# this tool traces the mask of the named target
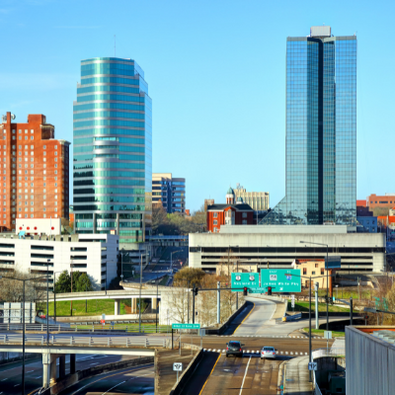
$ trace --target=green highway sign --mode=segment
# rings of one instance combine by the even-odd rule
[[[173,323],[172,325],[172,329],[200,329],[200,324],[196,323],[197,324],[181,323]]]
[[[300,269],[261,269],[261,287],[265,289],[265,293],[267,291],[267,287],[271,287],[273,293],[286,292],[301,292],[301,276]]]
[[[231,287],[233,292],[242,292],[242,288],[246,287],[251,291],[253,290],[251,289],[259,288],[259,273],[231,273]]]

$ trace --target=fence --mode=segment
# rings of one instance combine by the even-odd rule
[[[168,333],[171,331],[171,326],[160,326],[156,327],[156,325],[141,325],[141,331],[139,332],[139,328],[137,324],[122,325],[117,323],[104,325],[100,324],[94,324],[87,322],[82,322],[69,326],[65,326],[61,324],[49,325],[49,332],[87,332],[91,333],[103,331],[107,333],[113,331],[121,331],[129,333]],[[0,324],[0,332],[11,331],[23,331],[23,324],[12,324]],[[38,332],[46,332],[47,324],[25,324],[25,331]]]
[[[111,347],[115,346],[124,347],[138,346],[148,348],[148,347],[157,346],[165,348],[169,347],[169,339],[156,339],[151,337],[137,338],[133,336],[102,337],[86,336],[81,336],[49,335],[49,346],[66,346]],[[4,335],[0,335],[0,344],[9,345],[22,344],[23,337],[18,334],[6,334]],[[27,335],[25,338],[25,345],[40,345],[45,346],[47,343],[47,337],[43,335]]]
[[[312,352],[312,356],[313,360],[317,358],[326,357],[334,357],[345,356],[345,348],[335,348],[331,347],[333,348],[323,348],[317,349]]]

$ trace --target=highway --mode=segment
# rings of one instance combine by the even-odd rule
[[[154,395],[154,368],[152,363],[152,365],[145,367],[130,368],[106,373],[82,380],[73,386],[62,392],[58,395],[71,395],[104,394],[108,395],[113,394],[130,394],[128,395],[139,394]]]
[[[13,395],[21,393],[21,362],[16,362],[0,366],[0,395]],[[25,371],[26,377],[26,381],[25,386],[27,394],[42,386],[42,370],[41,356],[32,360],[27,360]],[[126,357],[98,355],[78,355],[76,358],[76,370],[86,369],[94,366],[119,361],[123,359],[130,359]],[[69,374],[69,361],[67,356],[66,359],[66,374]]]
[[[256,305],[251,308],[244,310],[240,316],[236,318],[235,323],[229,333],[222,336],[206,336],[203,342],[204,352],[203,359],[197,368],[192,379],[186,385],[182,393],[194,395],[210,395],[215,394],[222,395],[242,395],[277,394],[277,383],[280,364],[290,358],[308,355],[309,341],[304,335],[289,335],[297,329],[306,326],[306,322],[274,324],[272,318],[277,307],[274,302],[258,298],[249,297],[245,298]],[[231,340],[240,340],[243,345],[244,357],[226,356],[226,343]],[[264,345],[275,347],[278,357],[274,360],[261,360],[259,352]],[[313,349],[326,347],[326,340],[319,338],[315,338],[311,340]],[[198,345],[198,339],[194,339]]]

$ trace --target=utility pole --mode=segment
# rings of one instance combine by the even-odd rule
[[[319,284],[317,281],[315,284],[315,313],[316,329],[319,329],[319,321],[318,304],[318,292]]]
[[[217,290],[217,324],[220,324],[220,289],[221,285],[219,281],[217,283],[218,292]]]

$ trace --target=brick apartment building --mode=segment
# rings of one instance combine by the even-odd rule
[[[0,125],[1,138],[0,145],[1,182],[0,205],[0,230],[15,231],[16,218],[69,218],[69,147],[70,143],[64,140],[58,140],[54,138],[54,126],[46,123],[46,117],[41,114],[28,114],[27,123],[11,123],[14,118],[8,111]]]
[[[374,216],[385,216],[389,215],[389,210],[395,206],[395,193],[385,193],[387,194],[378,196],[375,194],[371,194],[368,198],[367,196],[366,202],[367,206]]]

